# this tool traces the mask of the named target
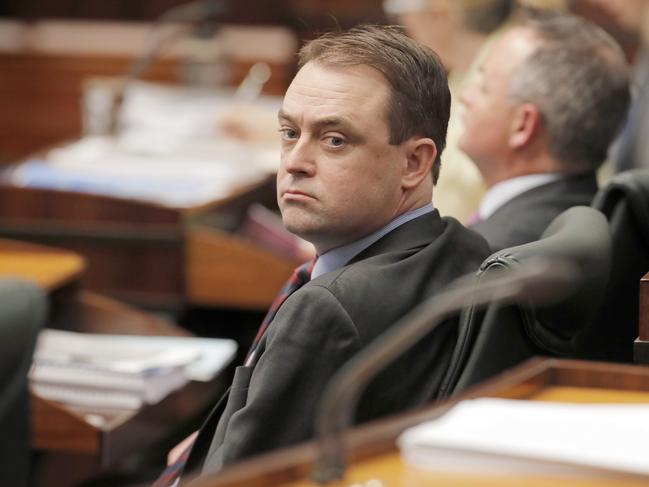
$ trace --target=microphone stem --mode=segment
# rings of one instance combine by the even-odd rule
[[[485,305],[495,301],[504,304],[534,299],[549,300],[558,297],[574,287],[578,270],[568,263],[541,261],[537,260],[522,264],[518,268],[499,273],[497,277],[488,277],[477,282],[472,276],[459,279],[447,290],[423,302],[376,339],[341,368],[326,387],[316,418],[315,426],[318,445],[318,456],[312,476],[313,480],[322,484],[343,478],[345,459],[343,432],[351,422],[359,397],[371,379],[382,369],[423,337],[441,325],[445,319],[457,313],[468,304],[475,306]]]

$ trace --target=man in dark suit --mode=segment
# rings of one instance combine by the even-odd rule
[[[186,466],[206,474],[247,457],[309,439],[313,434],[314,413],[326,383],[343,364],[410,310],[460,276],[474,271],[489,253],[486,241],[454,220],[440,217],[431,204],[432,190],[438,176],[440,155],[444,146],[451,99],[443,67],[433,53],[405,36],[400,29],[387,27],[360,27],[344,33],[328,34],[307,44],[300,52],[300,69],[287,91],[279,116],[282,151],[277,180],[278,202],[286,228],[314,244],[318,256],[309,281],[282,302],[243,366],[238,367],[224,407],[213,412],[200,430]],[[456,326],[452,319],[390,367],[370,385],[359,406],[356,420],[365,421],[434,399],[455,342]]]
[[[503,33],[490,45],[481,62],[479,79],[463,91],[461,101],[465,107],[464,130],[458,145],[476,164],[488,187],[472,227],[486,238],[493,250],[537,240],[555,216],[573,205],[589,205],[597,189],[595,172],[606,158],[608,148],[624,122],[630,100],[629,87],[629,71],[621,49],[604,31],[582,19],[566,14],[528,11],[521,20]]]

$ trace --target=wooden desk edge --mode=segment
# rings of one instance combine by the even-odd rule
[[[237,235],[224,232],[217,229],[197,226],[187,233],[185,248],[184,284],[186,297],[191,304],[206,306],[233,306],[246,309],[264,309],[269,306],[273,298],[299,262],[276,254],[268,250],[261,248]]]
[[[48,291],[55,291],[79,279],[85,270],[87,263],[83,257],[73,252],[58,248],[8,239],[0,239],[0,252],[12,252],[28,254],[32,253],[40,260],[51,257],[55,267],[54,271],[47,272],[40,269],[32,269],[28,256],[18,262],[14,261],[8,270],[9,274],[32,280]]]
[[[348,447],[348,462],[351,463],[394,450],[396,437],[406,428],[441,415],[456,403],[467,398],[490,396],[516,398],[526,397],[549,384],[602,387],[621,390],[637,388],[649,389],[649,369],[629,365],[543,358],[534,358],[485,382],[450,400],[437,404],[433,404],[415,411],[395,416],[353,428],[346,436]],[[226,469],[217,474],[196,480],[190,485],[197,487],[260,487],[266,485],[274,485],[309,478],[316,455],[316,444],[312,441],[300,445],[259,456]]]

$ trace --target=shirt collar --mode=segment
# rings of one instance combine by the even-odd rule
[[[407,222],[428,213],[433,212],[434,206],[430,203],[424,206],[400,215],[378,230],[369,235],[349,244],[332,249],[319,256],[312,271],[311,276],[312,279],[342,267],[358,254],[367,248],[382,237]]]
[[[517,196],[533,188],[561,179],[564,175],[557,173],[548,173],[544,174],[533,174],[516,177],[498,183],[490,188],[484,196],[479,208],[479,215],[481,220],[487,219],[501,207]]]

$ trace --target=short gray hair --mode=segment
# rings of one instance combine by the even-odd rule
[[[548,135],[551,154],[569,171],[580,171],[585,168],[596,169],[606,159],[608,148],[619,132],[625,120],[630,102],[630,71],[620,47],[610,36],[601,29],[583,19],[564,13],[526,10],[515,27],[529,29],[539,41],[539,46],[516,70],[511,79],[510,96],[515,102],[530,102],[539,109]]]

